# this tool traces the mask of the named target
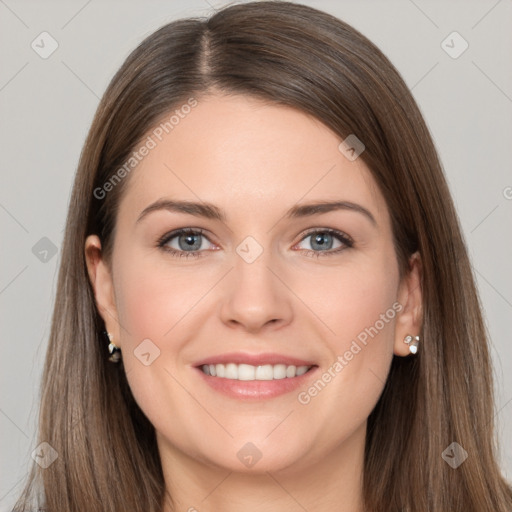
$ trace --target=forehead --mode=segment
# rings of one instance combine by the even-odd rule
[[[226,211],[235,210],[239,213],[278,213],[284,208],[302,201],[346,199],[363,203],[381,217],[386,215],[385,203],[368,169],[360,158],[350,162],[339,149],[341,138],[317,119],[293,108],[269,103],[247,96],[223,96],[215,95],[199,99],[194,107],[182,111],[178,108],[167,114],[147,133],[142,143],[151,148],[130,174],[120,209],[135,215],[149,203],[163,197],[179,198],[194,201],[202,200],[218,204]]]

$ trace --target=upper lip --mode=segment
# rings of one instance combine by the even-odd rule
[[[286,355],[274,353],[265,353],[255,354],[236,352],[226,353],[209,357],[202,360],[195,364],[195,366],[200,367],[204,365],[215,364],[226,364],[230,363],[239,364],[246,364],[254,366],[271,365],[284,364],[288,366],[315,366],[314,362]]]

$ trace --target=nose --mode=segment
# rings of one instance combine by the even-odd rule
[[[242,258],[237,256],[234,261],[234,267],[224,281],[223,296],[220,313],[222,321],[231,328],[243,329],[247,332],[255,333],[265,329],[278,329],[290,323],[293,316],[292,300],[293,294],[287,286],[285,277],[273,261],[269,251],[265,251],[252,263],[247,262]]]

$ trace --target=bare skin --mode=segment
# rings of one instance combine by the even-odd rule
[[[165,511],[278,511],[363,512],[361,490],[366,422],[382,391],[393,355],[408,356],[404,336],[418,334],[421,324],[420,260],[416,255],[411,258],[410,272],[400,281],[387,205],[361,158],[351,161],[338,150],[341,140],[322,123],[294,109],[263,103],[247,96],[206,96],[140,163],[130,176],[119,206],[111,267],[102,259],[101,242],[95,234],[87,237],[85,253],[99,311],[122,352],[127,377],[135,399],[155,427],[167,488],[176,508],[166,502]],[[269,398],[246,399],[228,396],[209,385],[197,365],[203,359],[227,353],[275,353],[315,363],[298,388]],[[139,217],[147,206],[163,199],[215,204],[225,215],[224,221],[161,208]],[[297,218],[286,217],[290,207],[324,201],[346,201],[365,209],[344,208]],[[202,229],[191,251],[183,235],[165,241],[166,247],[182,253],[194,252],[196,256],[178,257],[158,246],[158,239],[179,228]],[[353,343],[371,326],[377,331],[357,350]],[[311,387],[321,378],[326,385],[312,392]],[[333,366],[340,356],[344,362],[339,372]],[[147,365],[142,363],[140,344],[147,339],[143,348]],[[337,229],[344,238],[324,231]],[[252,262],[245,257],[260,253]]]

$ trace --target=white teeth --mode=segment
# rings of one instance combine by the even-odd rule
[[[309,368],[306,366],[301,366],[297,368],[296,372],[296,376],[299,376],[305,374],[308,370]]]
[[[289,378],[294,377],[296,374],[296,366],[291,365],[293,366],[288,366],[286,369],[286,377]]]
[[[256,369],[255,376],[256,380],[273,380],[273,366],[271,365],[262,365],[264,366],[260,366],[256,367]]]
[[[200,368],[207,375],[235,380],[250,381],[258,380],[262,381],[277,380],[287,378],[291,378],[304,375],[312,366],[301,366],[297,367],[293,365],[288,366],[284,364],[255,366],[246,364],[241,364],[227,363],[229,364],[204,365]]]
[[[238,380],[243,380],[248,381],[255,380],[255,374],[256,368],[253,366],[245,364],[242,364],[238,365]]]
[[[225,367],[225,378],[238,380],[238,365],[237,365],[233,363],[228,363]]]
[[[286,378],[286,369],[287,371],[286,365],[282,364],[278,364],[280,365],[275,365],[273,369],[273,375],[274,379],[281,379]]]
[[[218,365],[214,365],[216,369],[216,376],[219,377],[225,377],[225,368],[223,364],[216,364]]]

